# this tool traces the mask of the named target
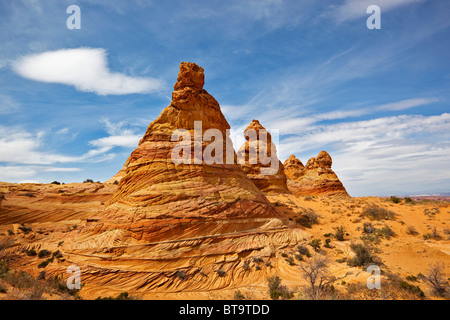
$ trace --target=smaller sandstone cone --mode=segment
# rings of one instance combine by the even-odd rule
[[[272,138],[269,132],[260,124],[258,120],[253,120],[249,125],[244,132],[246,140],[247,140],[238,152],[238,157],[241,167],[246,174],[261,191],[269,193],[290,193],[286,185],[287,178],[285,174],[283,165],[276,155],[276,146],[272,142]],[[261,159],[261,150],[263,153],[265,159]]]
[[[303,167],[302,163],[293,155],[285,161],[286,171],[288,178],[287,184],[290,191],[294,194],[298,196],[314,195],[340,197],[350,197],[342,183],[331,168],[332,164],[332,157],[325,151],[321,151],[317,157],[309,159],[306,165]]]
[[[303,163],[292,154],[284,163],[284,170],[287,177],[293,179],[297,178],[299,174],[303,171],[304,167]]]

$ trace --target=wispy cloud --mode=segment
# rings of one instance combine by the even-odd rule
[[[89,144],[93,146],[98,147],[102,150],[109,150],[115,147],[120,147],[131,148],[136,147],[143,133],[137,134],[134,129],[131,129],[128,127],[126,122],[122,122],[114,123],[110,122],[108,118],[101,121],[105,126],[109,136],[90,141]]]
[[[106,50],[101,48],[80,48],[76,49],[65,49],[54,51],[50,51],[23,57],[17,60],[13,64],[13,68],[15,72],[21,76],[32,80],[50,83],[57,83],[74,86],[80,91],[91,92],[101,95],[119,95],[137,93],[147,93],[156,92],[162,89],[163,85],[161,81],[157,79],[146,77],[133,77],[118,73],[112,72],[108,67]]]

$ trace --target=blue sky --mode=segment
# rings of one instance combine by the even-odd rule
[[[104,181],[116,174],[149,125],[169,103],[181,60],[194,62],[205,68],[206,88],[218,101],[236,136],[240,136],[251,119],[258,119],[267,129],[280,129],[279,157],[283,161],[293,152],[303,163],[324,149],[332,155],[334,169],[352,196],[422,194],[450,192],[450,4],[448,0],[370,0],[312,1],[307,0],[195,1],[18,0],[0,2],[0,181],[17,182],[72,182],[90,179]],[[381,12],[381,30],[370,30],[366,27],[367,7],[373,4],[379,5]],[[81,30],[68,30],[66,8],[73,3],[81,8]]]

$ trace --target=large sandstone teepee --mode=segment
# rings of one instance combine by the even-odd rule
[[[249,283],[265,279],[266,266],[246,272],[241,267],[252,257],[258,256],[267,260],[274,259],[277,248],[296,244],[306,235],[302,230],[286,227],[286,221],[234,161],[226,163],[226,144],[219,150],[215,150],[215,157],[223,158],[223,163],[207,163],[203,160],[198,161],[198,141],[193,139],[183,140],[184,144],[192,147],[186,163],[174,163],[172,151],[180,142],[172,138],[173,133],[180,129],[194,137],[195,121],[201,121],[202,130],[215,129],[224,136],[224,143],[228,140],[229,125],[222,113],[218,102],[203,88],[204,78],[203,69],[195,64],[183,62],[172,95],[172,101],[152,123],[122,169],[119,185],[109,205],[104,212],[96,217],[92,217],[72,245],[62,247],[72,262],[82,267],[84,280],[87,285],[84,292],[102,287],[109,292],[133,291],[174,292],[189,290],[209,290],[236,286],[242,283]],[[200,152],[208,147],[210,141],[202,141]],[[231,159],[235,160],[236,155],[231,148]]]

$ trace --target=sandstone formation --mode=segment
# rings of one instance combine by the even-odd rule
[[[236,163],[236,154],[231,147],[231,164],[226,161],[230,156],[225,143],[214,151],[214,159],[223,160],[208,164],[201,156],[212,143],[206,138],[199,142],[195,137],[198,132],[198,121],[202,121],[200,135],[211,128],[223,135],[224,142],[231,142],[227,131],[230,127],[222,113],[218,102],[203,88],[204,78],[203,69],[195,64],[182,62],[172,96],[172,101],[151,124],[122,169],[120,182],[105,211],[95,216],[91,216],[82,231],[68,233],[72,244],[63,244],[60,248],[68,258],[67,262],[78,265],[83,270],[84,292],[103,289],[109,292],[134,291],[171,292],[209,290],[231,287],[243,282],[253,281],[250,273],[241,268],[250,259],[256,256],[268,262],[256,271],[264,275],[278,248],[296,244],[307,235],[303,230],[287,227],[288,221],[267,199]],[[174,163],[172,151],[181,144],[188,148],[175,153],[185,161]],[[181,139],[172,139],[172,134],[183,129]]]
[[[302,163],[292,154],[284,163],[286,169],[285,171],[288,178],[287,184],[289,189],[294,195],[301,196],[314,195],[340,197],[349,197],[348,193],[338,177],[331,168],[332,164],[332,157],[325,151],[321,151],[316,158],[312,158],[308,160],[307,164],[303,167]]]
[[[302,162],[293,155],[291,155],[284,163],[284,169],[286,176],[292,179],[296,179],[302,172],[304,168],[304,166]]]
[[[262,191],[268,193],[290,193],[286,183],[287,179],[285,174],[283,165],[276,155],[276,147],[272,140],[270,133],[260,124],[258,120],[253,120],[245,130],[244,134],[247,141],[241,147],[238,152],[238,159],[242,159],[240,166],[253,183]],[[260,156],[261,152],[267,159],[262,162]]]

